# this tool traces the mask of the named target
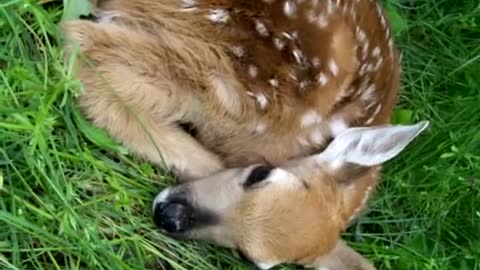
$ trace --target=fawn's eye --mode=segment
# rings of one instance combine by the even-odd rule
[[[261,165],[256,167],[252,170],[244,183],[244,187],[250,187],[266,179],[270,174],[270,173],[275,167],[268,165]]]

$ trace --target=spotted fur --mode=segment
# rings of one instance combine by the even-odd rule
[[[136,154],[166,168],[170,168],[186,179],[205,177],[226,167],[245,166],[265,161],[275,166],[290,160],[321,151],[331,139],[349,127],[378,125],[387,123],[396,100],[400,73],[400,59],[395,47],[388,20],[378,2],[370,0],[130,0],[101,0],[93,21],[75,20],[62,25],[69,42],[65,46],[68,60],[74,49],[74,42],[79,45],[81,58],[76,61],[76,76],[83,82],[84,90],[77,101],[95,125],[104,128]],[[374,190],[378,175],[372,174],[361,179],[349,195],[343,210],[349,218],[354,217],[370,193],[366,190]],[[195,138],[178,126],[179,122],[190,123],[195,129]]]

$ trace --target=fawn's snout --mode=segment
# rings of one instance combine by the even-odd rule
[[[204,227],[208,225],[212,225],[216,223],[216,219],[215,215],[208,211],[202,209],[194,204],[191,194],[188,190],[188,186],[178,186],[163,190],[156,198],[153,204],[153,219],[156,225],[167,233],[175,237],[181,238],[189,233],[192,229],[196,229]]]
[[[164,230],[169,233],[180,233],[188,229],[192,222],[193,212],[192,208],[188,205],[183,203],[167,202],[161,202],[155,205],[154,214],[154,221],[156,225]]]
[[[181,234],[189,230],[194,225],[195,219],[195,211],[188,199],[188,190],[174,190],[174,188],[166,188],[160,193],[159,193],[154,202],[153,207],[153,220],[158,227],[170,234]]]
[[[225,169],[206,177],[172,187],[161,192],[154,201],[154,220],[159,227],[177,238],[206,240],[224,246],[238,249],[264,270],[283,262],[293,262],[305,265],[329,265],[325,258],[338,248],[341,234],[347,223],[355,217],[368,199],[379,172],[378,166],[394,158],[416,137],[428,127],[428,122],[421,122],[413,125],[403,126],[382,126],[350,128],[335,137],[323,152],[297,160],[291,160],[279,166],[257,164],[246,167]],[[345,268],[330,268],[333,269],[374,269],[372,268]]]

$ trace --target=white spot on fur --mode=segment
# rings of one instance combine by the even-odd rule
[[[377,12],[379,15],[379,16],[383,15],[383,10],[381,5],[379,5],[381,4],[377,2],[376,5]]]
[[[330,129],[333,137],[336,137],[343,132],[348,129],[348,127],[344,120],[336,117],[332,119],[331,118],[329,125],[330,125]]]
[[[266,130],[266,124],[262,122],[260,122],[256,124],[255,128],[255,132],[259,134],[262,133]]]
[[[312,83],[308,80],[304,80],[300,82],[299,87],[301,89],[303,89],[310,85]]]
[[[258,75],[258,67],[257,67],[254,65],[249,65],[248,68],[248,73],[251,78],[256,78]]]
[[[366,71],[370,72],[370,73],[374,71],[374,67],[376,67],[374,65],[370,63],[370,64],[367,65],[366,70]]]
[[[327,13],[330,14],[333,12],[334,8],[332,0],[327,0]]]
[[[285,46],[285,42],[279,38],[274,38],[273,41],[275,46],[278,50],[282,50]]]
[[[393,44],[394,46],[393,41],[393,40],[391,37],[388,42],[389,51],[392,56],[393,54]]]
[[[380,56],[380,52],[381,52],[379,47],[377,46],[373,49],[372,54],[372,56],[376,58]]]
[[[230,15],[227,13],[229,12],[224,9],[212,9],[207,16],[210,21],[217,23],[226,23],[230,19]]]
[[[243,46],[239,45],[235,45],[230,48],[230,49],[235,56],[238,57],[243,57],[245,54],[245,50]]]
[[[364,124],[366,125],[370,125],[373,121],[375,118],[376,117],[371,116],[373,117],[370,117],[367,121],[366,120]]]
[[[256,101],[259,106],[260,109],[264,110],[266,107],[268,103],[268,101],[267,97],[263,94],[260,93],[256,95]]]
[[[318,83],[322,86],[325,86],[327,84],[329,79],[328,78],[326,74],[322,72],[320,72],[317,79]]]
[[[279,86],[279,82],[278,79],[271,79],[270,78],[269,83],[272,87],[277,88]]]
[[[294,49],[293,52],[292,52],[298,64],[302,64],[302,61],[303,57],[302,52],[298,49]]]
[[[350,94],[352,90],[353,92],[352,88],[349,88],[348,90],[345,88],[341,88],[343,89],[339,89],[338,93],[335,98],[335,103],[337,103],[344,99],[345,97],[349,95],[349,92]]]
[[[343,7],[342,11],[343,15],[347,15],[348,5],[348,3],[345,3],[343,6]],[[337,0],[337,6],[341,5],[340,4],[339,2],[341,1]]]
[[[286,38],[290,40],[294,40],[297,36],[298,38],[298,34],[299,33],[295,34],[296,32],[291,33],[287,32],[283,32],[282,35]]]
[[[289,71],[288,75],[292,80],[297,81],[298,81],[298,79],[296,75],[294,73],[290,72]]]
[[[298,39],[299,37],[299,32],[297,31],[293,31],[291,34],[294,39]]]
[[[357,14],[355,9],[355,5],[351,5],[350,9],[349,13],[350,11],[350,16],[352,17],[353,21],[356,21],[357,19]]]
[[[256,20],[255,23],[255,28],[258,33],[262,36],[265,37],[269,35],[269,32],[265,24],[262,22],[258,20]]]
[[[384,29],[387,28],[386,21],[383,10],[380,4],[380,3],[377,2],[376,8],[377,7],[378,16],[380,17],[381,23],[381,24]]]
[[[383,63],[383,59],[381,56],[377,61],[374,68],[374,71],[378,72],[380,69]]]
[[[362,93],[361,98],[362,100],[367,101],[372,99],[376,90],[376,88],[374,84],[372,84],[365,90],[366,91]]]
[[[378,114],[382,108],[382,104],[379,104],[376,108],[374,112],[373,111],[372,116],[364,123],[367,125],[371,124]]]
[[[185,9],[189,9],[193,8],[197,5],[197,1],[195,0],[182,0],[181,3],[181,7]]]
[[[333,76],[337,76],[339,71],[338,65],[337,64],[334,59],[331,59],[329,63],[329,67],[330,71],[333,75]]]
[[[362,60],[366,61],[365,60],[367,59],[368,55],[369,44],[368,41],[366,42],[365,43],[362,48]]]
[[[353,94],[354,91],[358,89],[355,87],[351,87],[347,89],[344,93],[344,94],[348,96],[349,95]]]
[[[323,15],[319,15],[317,18],[316,23],[319,28],[324,28],[328,26],[328,20],[327,16]]]
[[[383,28],[387,28],[385,16],[383,14],[380,16],[381,22],[381,24]]]
[[[362,65],[360,69],[359,74],[360,76],[364,76],[366,74],[367,70],[368,63],[367,65],[366,63]]]
[[[289,0],[286,0],[284,4],[284,12],[287,17],[291,17],[295,15],[296,9],[296,5],[293,1]]]
[[[356,36],[357,41],[363,43],[366,39],[366,35],[364,31],[359,27],[357,26],[355,34]]]
[[[301,127],[305,128],[319,123],[322,121],[322,117],[315,111],[314,110],[310,110],[302,116],[301,123]]]
[[[312,64],[315,68],[319,68],[321,64],[320,58],[318,57],[314,57],[312,60]]]
[[[309,9],[311,10],[307,11],[307,19],[309,23],[315,23],[318,18],[316,13],[315,10],[316,9]]]
[[[371,80],[370,79],[369,77],[365,76],[362,79],[362,81],[359,89],[360,89],[357,93],[358,95],[363,93],[369,85]]]

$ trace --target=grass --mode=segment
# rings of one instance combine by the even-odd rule
[[[157,232],[151,222],[150,205],[154,194],[161,188],[172,183],[172,179],[149,164],[128,155],[124,150],[88,126],[76,112],[74,97],[80,85],[72,78],[70,67],[63,62],[56,25],[62,16],[62,6],[58,3],[38,5],[34,0],[2,0],[0,7],[0,269],[253,269],[248,263],[235,259],[229,251],[201,243],[176,242]],[[460,269],[471,270],[480,269],[480,3],[475,0],[390,0],[390,14],[394,20],[397,39],[404,56],[403,86],[394,121],[404,123],[429,119],[432,123],[430,131],[425,133],[397,159],[387,164],[380,188],[365,214],[344,234],[355,248],[375,262],[379,269]]]

